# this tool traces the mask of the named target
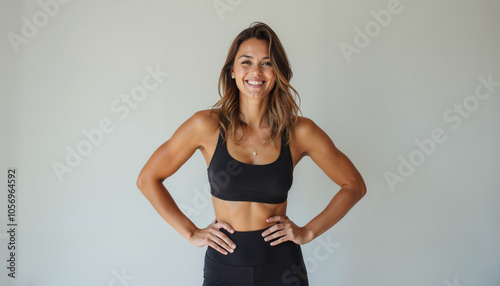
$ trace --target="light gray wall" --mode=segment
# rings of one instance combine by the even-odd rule
[[[460,285],[465,286],[500,285],[500,212],[499,203],[500,145],[500,74],[499,1],[410,1],[290,1],[208,0],[202,1],[1,1],[1,27],[1,143],[2,185],[0,189],[0,285],[201,285],[204,248],[193,247],[162,220],[135,186],[136,177],[149,156],[192,114],[217,102],[217,79],[230,43],[239,32],[255,20],[266,22],[277,32],[288,54],[294,73],[292,84],[301,94],[303,115],[314,120],[355,164],[367,182],[368,194],[332,229],[303,247],[311,285]],[[321,211],[339,188],[306,156],[297,167],[289,199],[289,217],[301,226]],[[208,197],[206,163],[199,151],[164,185],[199,228],[207,225],[215,218]],[[16,279],[9,278],[6,260],[10,259],[7,213],[7,169],[16,167]],[[147,92],[133,108],[126,106],[123,96],[143,91]],[[71,155],[70,149],[88,153],[79,160]],[[162,71],[156,80],[148,77],[151,69]],[[83,134],[87,131],[95,135],[93,143]],[[96,135],[96,128],[103,128],[102,138]],[[494,83],[484,87],[489,77]]]

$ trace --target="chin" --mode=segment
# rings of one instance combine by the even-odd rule
[[[262,98],[269,94],[270,93],[265,94],[259,93],[249,93],[246,95],[252,98]]]

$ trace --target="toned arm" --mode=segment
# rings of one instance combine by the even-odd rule
[[[366,186],[362,177],[348,157],[338,149],[327,134],[310,119],[304,118],[298,126],[296,136],[297,148],[302,151],[302,155],[309,156],[323,171],[331,180],[341,187],[324,210],[308,223],[305,227],[308,230],[311,240],[317,237],[330,228],[346,215],[349,210],[366,194]]]
[[[189,159],[200,146],[200,143],[207,132],[206,123],[201,111],[198,111],[180,126],[174,133],[171,138],[160,146],[151,156],[139,174],[137,181],[137,186],[162,218],[186,239],[189,239],[192,234],[196,230],[196,226],[182,213],[165,187],[162,182],[167,178],[172,175]]]
[[[137,186],[155,209],[166,222],[191,243],[199,247],[207,245],[224,254],[231,253],[236,246],[220,229],[223,228],[231,232],[235,231],[230,225],[224,222],[211,223],[208,227],[201,229],[197,228],[194,224],[178,207],[170,194],[163,184],[164,180],[175,173],[194,153],[198,148],[203,148],[202,143],[205,138],[212,132],[217,129],[218,123],[211,118],[208,110],[198,111],[179,127],[174,133],[170,139],[163,144],[154,152],[141,171],[137,180]]]

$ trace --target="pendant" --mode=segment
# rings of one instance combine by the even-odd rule
[[[253,154],[255,156],[258,154],[254,151]]]

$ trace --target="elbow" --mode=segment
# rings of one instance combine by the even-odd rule
[[[137,188],[143,193],[144,193],[146,182],[145,178],[144,178],[141,176],[140,175],[137,179],[136,184]]]
[[[360,199],[364,197],[365,196],[367,191],[366,192],[366,187],[362,187],[360,193]]]
[[[344,188],[350,192],[353,197],[354,200],[358,201],[362,199],[365,196],[366,192],[366,186],[363,181],[359,182],[353,181],[353,182],[341,186],[341,188]]]
[[[365,183],[362,181],[359,185],[359,192],[360,196],[359,199],[363,198],[366,194],[367,190]]]
[[[144,183],[144,181],[142,177],[140,176],[139,176],[136,181],[136,185],[140,191],[141,190],[142,190]]]
[[[139,175],[136,181],[136,185],[139,190],[145,195],[149,194],[148,193],[148,190],[151,190],[155,183],[162,184],[162,181],[163,183],[164,179],[155,179],[154,177],[142,175]]]
[[[145,194],[145,191],[149,188],[146,186],[150,185],[151,179],[146,177],[143,175],[139,175],[138,179],[137,177],[136,185],[139,190],[144,194]]]
[[[366,194],[367,190],[366,186],[363,180],[361,179],[362,180],[358,180],[352,181],[349,185],[349,187],[352,192],[353,196],[357,199],[357,201],[361,200]]]

